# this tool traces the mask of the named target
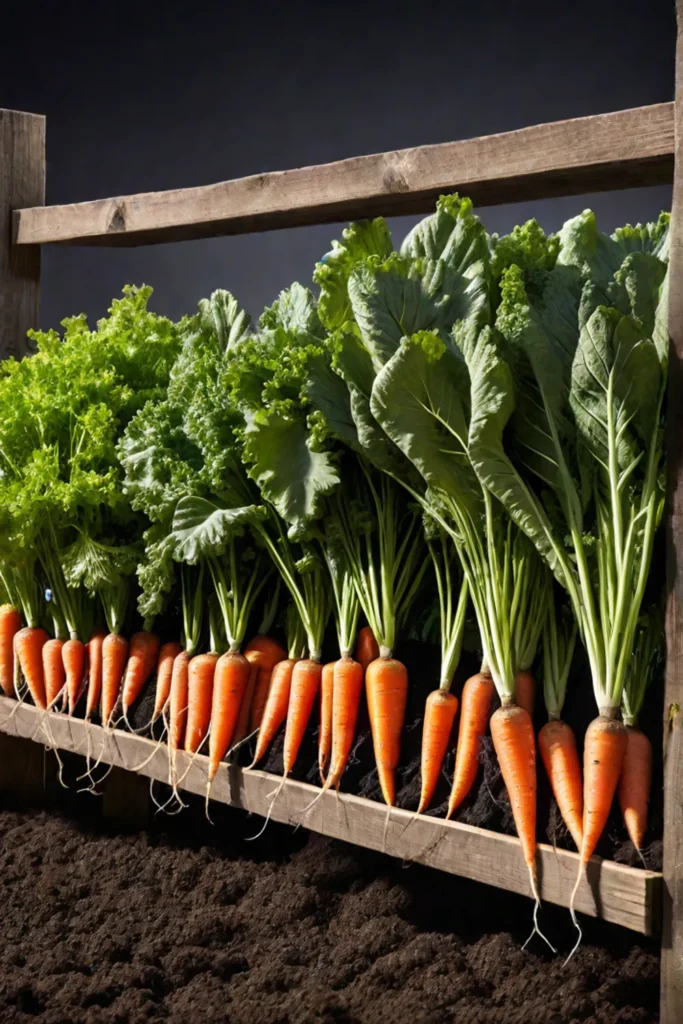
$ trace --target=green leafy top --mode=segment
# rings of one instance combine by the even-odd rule
[[[0,517],[3,539],[2,557],[11,564],[30,563],[38,555],[71,633],[79,632],[75,599],[67,590],[59,552],[80,542],[79,556],[71,561],[69,578],[72,585],[107,586],[124,564],[129,572],[130,560],[115,553],[124,538],[126,548],[140,535],[142,522],[134,516],[122,491],[122,473],[116,454],[117,437],[141,404],[162,394],[179,347],[179,327],[146,309],[152,289],[128,287],[94,331],[90,331],[84,315],[65,320],[63,338],[54,331],[31,333],[38,349],[33,358],[3,363],[0,381],[0,443],[3,471],[0,481]]]

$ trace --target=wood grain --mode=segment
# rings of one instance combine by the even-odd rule
[[[429,212],[440,193],[460,190],[481,206],[671,181],[673,170],[673,106],[668,103],[551,123],[480,138],[357,157],[323,165],[261,174],[207,186],[113,198],[75,204],[16,210],[14,225],[16,244],[65,243],[128,246],[245,233],[373,216]]]
[[[675,141],[676,160],[673,195],[670,260],[669,329],[671,339],[667,407],[667,599],[666,636],[667,650],[664,709],[664,822],[661,987],[660,1021],[664,1024],[679,1024],[683,1019],[683,403],[681,399],[683,392],[683,0],[677,0],[678,36],[676,54]]]
[[[36,115],[0,109],[0,359],[11,355],[20,356],[27,351],[26,331],[39,326],[40,268],[40,249],[36,246],[19,248],[12,246],[12,211],[21,206],[42,206],[45,198],[45,118]]]
[[[309,806],[321,790],[305,783],[288,780],[272,809],[273,820],[304,826],[318,832],[372,849],[526,895],[529,891],[527,873],[518,839],[456,822],[392,810],[384,842],[387,811],[385,805],[349,794],[325,793],[313,808]],[[61,714],[41,712],[25,704],[11,715],[15,702],[0,698],[0,730],[83,754],[87,748],[87,728],[94,759],[101,755],[103,764],[112,764],[163,782],[168,781],[168,757],[166,748],[144,738],[118,730],[107,730]],[[593,858],[576,898],[576,910],[651,935],[658,929],[660,874]],[[280,779],[262,771],[247,771],[222,764],[214,781],[211,798],[265,817]],[[542,899],[567,907],[578,869],[578,855],[542,844],[539,848],[539,880]],[[207,757],[178,754],[178,777],[182,790],[205,796],[207,780]]]

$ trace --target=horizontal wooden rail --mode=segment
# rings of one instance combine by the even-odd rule
[[[320,791],[317,787],[289,780],[272,808],[273,820],[306,827],[319,833],[472,879],[529,895],[528,873],[516,838],[459,823],[393,809],[386,832],[387,808],[380,803],[349,794],[325,793],[313,807],[309,806]],[[61,714],[40,712],[33,707],[0,698],[0,732],[35,740],[62,750],[85,754],[89,743],[93,758],[164,782],[168,781],[168,751],[149,740],[120,730],[107,730]],[[648,935],[659,929],[660,873],[632,868],[594,857],[589,864],[588,877],[579,886],[575,909]],[[214,800],[265,816],[280,778],[258,770],[247,771],[223,764],[210,791]],[[540,844],[538,863],[542,899],[567,907],[578,868],[578,854]],[[181,789],[204,796],[207,783],[207,757],[179,754],[177,766]]]
[[[207,186],[105,199],[75,204],[20,209],[14,212],[14,240],[18,245],[51,243],[128,246],[237,234],[383,215],[428,213],[439,194],[456,190],[471,197],[480,206],[669,182],[673,175],[674,131],[673,104],[665,103],[545,124],[501,134],[352,158],[322,165],[261,174]]]

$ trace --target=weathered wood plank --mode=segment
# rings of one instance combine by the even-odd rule
[[[668,506],[667,511],[667,600],[666,633],[667,650],[664,710],[664,856],[663,861],[661,991],[660,1018],[662,1024],[679,1024],[683,1019],[683,403],[680,398],[683,394],[683,0],[677,0],[678,37],[676,55],[675,134],[675,164],[670,261],[669,330],[671,337],[667,413]]]
[[[272,810],[273,820],[305,826],[317,832],[478,881],[528,895],[528,878],[518,839],[463,824],[424,816],[416,818],[409,812],[393,809],[384,841],[387,810],[382,804],[349,794],[325,793],[314,807],[308,807],[321,790],[305,783],[288,780]],[[0,699],[0,730],[45,742],[48,738],[59,748],[85,753],[89,728],[93,757],[163,782],[168,780],[168,757],[166,748],[134,734],[87,725],[83,721],[22,706],[10,717],[14,703],[5,698]],[[577,910],[649,935],[658,928],[659,874],[592,858],[587,879],[581,882],[576,901]],[[212,798],[265,817],[279,779],[267,773],[222,765],[212,787]],[[539,849],[539,880],[542,899],[567,907],[578,868],[578,855],[542,844]],[[177,773],[181,789],[204,796],[207,783],[207,757],[178,754]]]
[[[12,245],[12,211],[21,206],[40,207],[45,201],[45,118],[36,115],[0,109],[0,358],[23,355],[27,348],[26,332],[39,326],[40,249],[36,246],[19,249]]]
[[[17,244],[64,243],[128,246],[245,233],[365,217],[428,212],[439,194],[459,189],[481,206],[671,181],[673,170],[673,104],[663,104],[545,124],[491,136],[352,158],[318,166],[261,174],[202,187],[127,196],[67,205],[15,211],[15,237]]]

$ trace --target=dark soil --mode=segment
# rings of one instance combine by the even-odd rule
[[[273,823],[256,843],[244,842],[260,824],[237,811],[216,807],[214,829],[203,822],[200,806],[154,826],[149,833],[118,835],[99,821],[96,800],[67,796],[68,810],[34,811],[6,806],[0,810],[0,876],[2,919],[0,950],[0,1022],[37,1021],[53,1024],[83,1024],[151,1022],[257,1024],[475,1024],[654,1024],[658,1015],[658,957],[655,943],[601,922],[586,921],[584,944],[566,968],[562,958],[574,940],[566,909],[546,906],[542,923],[561,953],[554,957],[535,940],[523,951],[530,925],[529,900]]]

